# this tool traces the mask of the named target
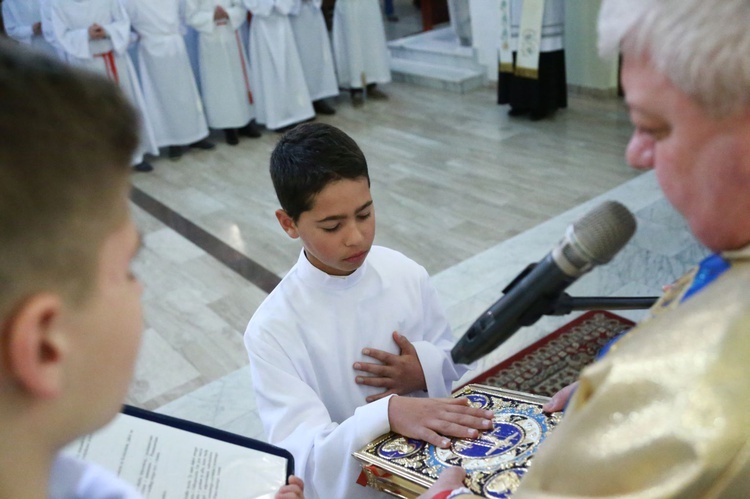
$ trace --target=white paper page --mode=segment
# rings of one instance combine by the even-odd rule
[[[146,498],[213,499],[237,498],[270,499],[285,482],[287,461],[282,457],[226,442],[147,420],[119,413],[112,423],[92,435],[84,437],[72,443],[64,449],[65,453],[83,460],[96,463],[110,470],[137,488]]]

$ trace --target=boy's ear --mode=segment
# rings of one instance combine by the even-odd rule
[[[0,339],[8,376],[25,391],[37,397],[51,398],[60,394],[63,385],[62,360],[66,350],[65,346],[66,342],[64,333],[60,327],[63,304],[60,296],[50,293],[40,293],[26,300],[17,311],[3,323]]]
[[[296,225],[290,216],[282,209],[278,209],[275,213],[277,219],[282,228],[291,238],[295,239],[299,237],[297,230]]]

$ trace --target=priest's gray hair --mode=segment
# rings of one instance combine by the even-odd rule
[[[745,110],[750,103],[750,0],[604,0],[599,14],[598,27],[600,56],[613,57],[620,51],[636,57],[647,56],[656,69],[666,76],[680,89],[694,99],[715,117],[727,116],[735,111]]]

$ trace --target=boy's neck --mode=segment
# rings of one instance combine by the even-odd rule
[[[15,498],[44,499],[48,497],[49,479],[56,453],[50,450],[42,449],[38,444],[40,439],[48,435],[44,428],[36,428],[34,432],[14,431],[19,429],[9,424],[0,430],[0,499]],[[5,425],[7,422],[0,422],[0,426]]]
[[[53,456],[44,458],[33,453],[21,443],[14,446],[7,445],[7,440],[0,444],[0,498],[22,497],[32,499],[45,499],[48,495],[50,473],[52,469]]]

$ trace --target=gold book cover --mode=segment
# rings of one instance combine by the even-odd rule
[[[462,466],[468,474],[464,484],[476,494],[487,498],[498,499],[510,497],[517,487],[539,445],[560,421],[562,413],[546,414],[540,408],[549,398],[474,383],[454,392],[453,397],[467,397],[473,406],[493,410],[495,414],[493,429],[485,432],[478,439],[453,439],[449,448],[441,449],[420,440],[407,438],[395,433],[385,434],[353,454],[361,462],[367,485],[395,496],[407,499],[415,498],[429,487],[446,467]]]

